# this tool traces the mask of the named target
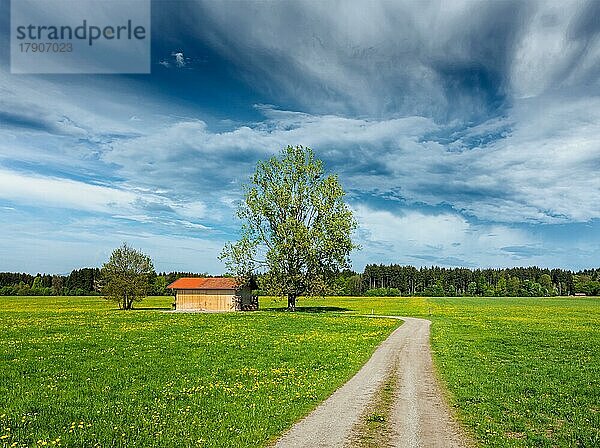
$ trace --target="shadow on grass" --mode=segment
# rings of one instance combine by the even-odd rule
[[[129,311],[155,311],[153,310],[160,311],[169,311],[173,309],[170,307],[135,307],[130,310],[126,310]]]
[[[294,312],[307,313],[316,313],[339,312],[347,312],[352,310],[347,308],[327,306],[311,306],[303,307],[301,306],[296,308]],[[288,312],[287,308],[283,307],[271,307],[269,308],[260,308],[261,311]]]

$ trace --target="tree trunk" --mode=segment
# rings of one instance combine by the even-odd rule
[[[295,311],[296,305],[296,295],[294,294],[288,294],[288,311]]]

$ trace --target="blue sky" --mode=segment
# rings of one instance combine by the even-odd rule
[[[356,240],[363,248],[352,256],[355,270],[369,263],[494,267],[535,265],[576,269],[600,265],[600,2],[271,2],[267,3],[155,1],[152,6],[152,73],[148,75],[10,75],[8,50],[8,0],[0,0],[0,31],[5,43],[0,50],[0,271],[65,273],[76,267],[100,266],[123,240],[151,255],[157,269],[220,273],[224,268],[216,258],[224,242],[236,238],[239,225],[233,214],[243,185],[259,159],[267,158],[289,143],[312,146],[329,171],[338,173],[359,223]]]

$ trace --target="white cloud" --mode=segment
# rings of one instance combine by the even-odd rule
[[[415,211],[409,211],[401,215],[396,215],[388,211],[372,209],[364,205],[358,205],[355,210],[355,214],[361,225],[361,229],[368,233],[368,238],[374,241],[393,244],[400,240],[421,245],[427,244],[435,246],[447,246],[457,242],[461,242],[470,227],[469,223],[462,217],[456,214],[447,213],[437,214],[425,214]]]
[[[330,115],[314,115],[278,110],[264,106],[265,121],[219,133],[211,132],[203,121],[186,121],[158,130],[154,133],[116,145],[102,157],[105,162],[120,166],[119,173],[141,185],[147,184],[182,196],[184,191],[188,201],[201,200],[219,207],[223,197],[240,195],[240,182],[245,182],[258,160],[269,156],[288,144],[303,144],[311,147],[329,163],[328,168],[341,174],[342,183],[355,194],[387,195],[394,191],[409,203],[448,204],[458,210],[481,219],[499,222],[581,222],[600,217],[600,177],[590,175],[590,166],[600,165],[600,99],[563,100],[557,96],[518,101],[505,117],[465,129],[455,137],[451,127],[438,125],[422,116],[380,120],[354,119]]]
[[[183,228],[209,231],[210,227],[196,221],[207,219],[217,219],[216,213],[208,216],[205,204],[200,201],[174,201],[167,197],[133,188],[128,189],[96,185],[63,178],[24,174],[0,168],[0,199],[10,201],[19,205],[62,209],[104,214],[115,219],[123,219],[153,225],[178,225]]]
[[[207,208],[206,204],[200,201],[190,201],[192,202],[173,204],[172,207],[179,215],[187,217],[196,219],[205,218],[207,215]]]
[[[186,63],[184,55],[182,52],[175,52],[171,55],[174,56],[176,66],[180,68],[185,67]]]
[[[582,30],[587,16],[597,15],[598,11],[591,2],[587,5],[577,1],[561,1],[559,2],[538,2],[532,10],[531,17],[526,22],[526,27],[516,48],[510,74],[511,83],[516,97],[527,97],[536,96],[548,90],[577,85],[590,79],[598,86],[597,74],[600,51],[600,41],[588,30]]]
[[[471,223],[459,214],[450,212],[426,213],[415,210],[401,211],[397,214],[384,210],[373,209],[366,205],[360,204],[354,207],[355,215],[359,223],[358,241],[364,248],[354,256],[355,264],[361,266],[368,263],[390,262],[422,265],[471,266],[476,259],[479,265],[490,266],[508,266],[514,264],[514,258],[501,249],[508,246],[515,247],[533,243],[535,239],[532,235],[506,226],[494,224],[476,225]]]
[[[133,193],[104,186],[94,185],[72,180],[20,174],[0,168],[0,198],[28,205],[57,207],[96,212],[110,213],[119,210],[126,210],[131,209],[137,197]]]

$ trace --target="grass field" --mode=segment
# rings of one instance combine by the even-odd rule
[[[600,447],[600,298],[327,298],[301,301],[300,306],[332,306],[367,314],[407,315],[432,319],[432,346],[437,367],[450,393],[450,399],[461,419],[483,447]]]
[[[179,314],[163,313],[158,309],[118,311],[99,298],[0,297],[0,306],[0,446],[142,447],[159,446],[255,447],[263,445],[288,427],[352,376],[368,358],[374,349],[399,323],[385,319],[371,319],[309,313]],[[168,306],[170,299],[144,300],[143,307]]]
[[[261,446],[283,431],[352,375],[397,323],[384,319],[363,319],[338,313],[408,315],[432,319],[432,344],[435,361],[459,417],[482,447],[600,447],[600,298],[336,298],[301,300],[299,305],[315,312],[281,313],[284,302],[262,299],[261,307],[269,311],[239,314],[172,314],[158,312],[170,303],[168,298],[146,300],[142,305],[153,309],[122,312],[96,298],[0,298],[0,371],[0,440],[3,446],[59,445],[64,446]]]

